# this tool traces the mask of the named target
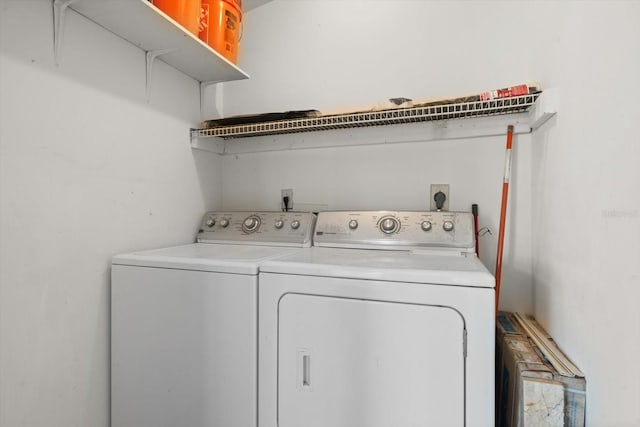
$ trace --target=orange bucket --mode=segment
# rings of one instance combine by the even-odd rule
[[[177,22],[194,35],[198,35],[199,29],[199,23],[201,4],[201,0],[152,0],[153,4]]]
[[[242,7],[241,0],[202,0],[201,3],[200,25],[199,38],[231,62],[236,64],[238,56],[238,48],[241,35],[242,15]]]

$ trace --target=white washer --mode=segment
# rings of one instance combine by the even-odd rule
[[[313,247],[261,264],[259,303],[259,427],[355,427],[494,426],[494,364],[495,280],[475,255],[472,214],[447,212],[386,212],[321,212],[318,216]]]
[[[205,426],[252,427],[257,426],[257,310],[258,272],[260,263],[310,246],[316,216],[310,213],[238,212],[212,212],[205,215],[197,239],[199,243],[116,256],[112,261],[111,317],[111,426],[116,427],[201,427]]]

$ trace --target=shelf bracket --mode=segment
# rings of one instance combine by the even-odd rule
[[[205,119],[204,115],[205,99],[206,99],[205,92],[206,88],[211,85],[217,84],[219,82],[211,81],[201,81],[199,85],[200,87],[200,109],[201,119]]]
[[[178,49],[163,49],[157,50],[146,51],[145,55],[146,65],[146,98],[148,104],[150,101],[151,75],[154,61],[158,57],[162,55],[176,51]]]
[[[550,119],[557,114],[558,108],[558,88],[551,88],[545,90],[539,97],[537,101],[531,109],[531,129],[535,130],[539,128]]]
[[[73,3],[78,0],[54,0],[53,4],[54,24],[54,57],[55,65],[59,66],[60,49],[61,49],[64,20],[66,9]]]

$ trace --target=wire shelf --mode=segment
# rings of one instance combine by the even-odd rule
[[[206,129],[191,129],[191,138],[217,137],[227,139],[293,133],[298,133],[338,129],[387,125],[477,117],[518,113],[525,111],[535,103],[540,93],[531,94],[492,100],[451,103],[369,112],[352,113],[311,118],[294,119],[248,124],[223,126]]]

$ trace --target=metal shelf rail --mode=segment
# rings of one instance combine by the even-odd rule
[[[351,113],[310,118],[294,119],[248,124],[224,126],[205,129],[191,129],[191,139],[199,138],[216,137],[227,139],[328,130],[432,121],[499,115],[524,112],[532,106],[542,92],[531,94],[493,100],[450,103],[384,110],[380,111]]]

